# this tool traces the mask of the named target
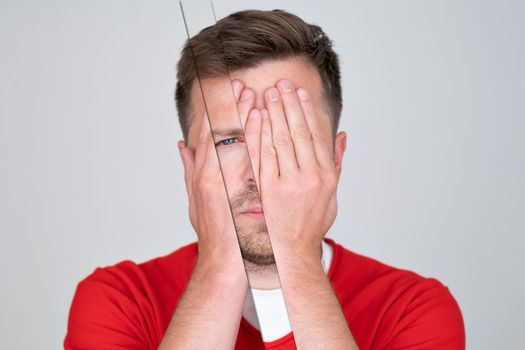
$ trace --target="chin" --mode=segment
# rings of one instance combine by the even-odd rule
[[[244,259],[258,265],[270,265],[275,262],[268,233],[265,231],[252,230],[252,234],[240,229],[238,230],[240,249],[241,247],[241,253]]]

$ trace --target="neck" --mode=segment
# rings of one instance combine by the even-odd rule
[[[268,290],[281,288],[278,274],[277,269],[275,264],[264,266],[257,265],[245,260],[244,262],[248,276],[250,288],[255,289]]]

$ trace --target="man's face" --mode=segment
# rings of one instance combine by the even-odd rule
[[[230,201],[242,253],[244,259],[256,265],[265,266],[275,263],[263,215],[243,213],[249,207],[260,206],[259,194],[245,140],[239,140],[231,136],[216,136],[215,140],[217,152]],[[267,61],[254,68],[231,72],[231,80],[238,79],[255,94],[254,108],[261,109],[265,108],[264,92],[282,79],[289,79],[296,88],[302,87],[308,91],[316,112],[320,124],[324,124],[322,129],[326,132],[325,138],[332,138],[330,122],[321,91],[322,87],[319,73],[315,67],[304,59],[296,57],[282,60]],[[206,79],[201,81],[206,101],[207,111],[211,121],[212,130],[223,129],[241,129],[246,125],[247,115],[239,115],[232,92],[230,76]],[[193,82],[191,108],[194,116],[188,134],[188,147],[193,150],[197,149],[198,138],[205,113],[205,107],[198,81]],[[335,163],[340,163],[345,146],[345,137],[338,134],[336,138]],[[250,149],[250,154],[261,150]]]

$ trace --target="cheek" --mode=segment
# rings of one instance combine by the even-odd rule
[[[249,164],[249,159],[245,144],[241,143],[238,144],[225,146],[223,145],[217,147],[217,153],[222,167],[228,167],[235,168],[247,163]]]
[[[250,159],[245,145],[246,144],[242,143],[238,145],[224,146],[220,146],[217,148],[217,152],[223,173],[226,180],[230,177],[234,178],[249,171],[251,172],[251,168]]]
[[[243,180],[249,177],[253,177],[252,167],[244,144],[240,144],[239,146],[220,146],[217,148],[217,152],[219,159],[224,180],[228,189],[234,189],[232,193],[236,193],[238,186],[244,186]]]

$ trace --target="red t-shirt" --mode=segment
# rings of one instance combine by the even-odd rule
[[[328,273],[328,277],[338,298],[352,334],[360,349],[465,349],[465,336],[463,320],[459,307],[449,290],[436,279],[422,277],[410,271],[397,269],[367,257],[352,252],[330,239],[324,240],[333,247],[333,259]],[[124,261],[113,266],[99,268],[78,284],[69,315],[68,330],[63,344],[66,350],[91,349],[95,350],[146,349],[157,349],[190,277],[197,256],[197,241],[179,249],[169,255],[138,264],[131,261]],[[260,332],[242,317],[235,349],[270,349],[281,350],[296,349],[292,333],[269,343],[263,343]]]

